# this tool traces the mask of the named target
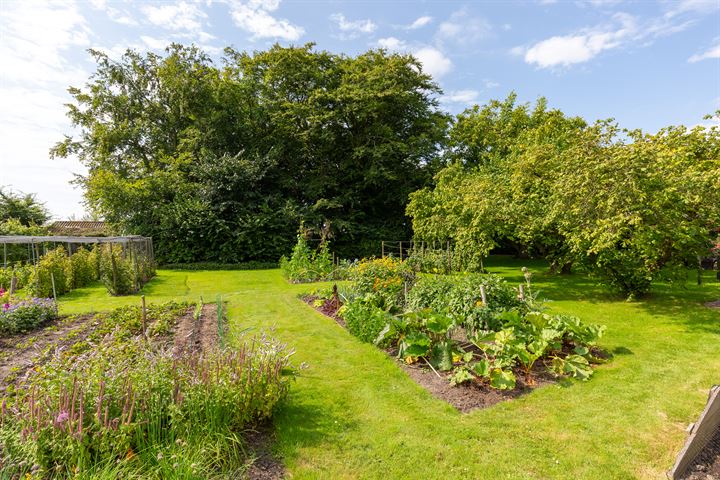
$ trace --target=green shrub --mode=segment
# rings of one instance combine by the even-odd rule
[[[280,268],[287,279],[292,282],[299,283],[328,280],[333,279],[334,266],[333,261],[326,242],[322,243],[317,251],[311,250],[306,241],[302,235],[298,235],[298,240],[289,259],[285,257],[280,258]]]
[[[70,283],[72,272],[72,268],[70,260],[62,246],[49,251],[43,256],[39,260],[33,269],[28,283],[31,292],[34,296],[46,298],[53,296],[53,279],[55,286],[55,293],[59,296],[69,291],[71,287]]]
[[[6,335],[11,334],[20,333],[32,330],[42,323],[57,317],[57,304],[51,299],[46,299],[35,298],[14,304],[6,304],[0,305],[0,334]]]
[[[407,304],[408,310],[419,310],[428,308],[435,311],[446,311],[454,318],[458,325],[462,325],[473,331],[480,330],[494,330],[502,327],[502,321],[498,316],[503,312],[514,310],[524,313],[529,311],[528,304],[518,298],[518,291],[501,278],[493,275],[470,274],[461,276],[423,276],[419,278],[408,294]],[[485,287],[487,304],[483,304],[480,289],[481,285]]]
[[[99,247],[100,257],[100,278],[107,289],[112,295],[124,295],[136,292],[138,287],[135,276],[135,271],[131,259],[127,256],[123,258],[122,248],[111,244],[105,244]]]
[[[70,282],[72,289],[83,287],[88,285],[98,279],[97,256],[97,249],[89,250],[82,247],[70,256],[71,271]]]
[[[371,343],[375,341],[380,333],[392,318],[392,316],[387,310],[382,298],[378,296],[368,295],[366,297],[360,298],[356,298],[343,305],[338,313],[342,316],[346,323],[347,328],[350,333],[365,342]]]
[[[390,257],[376,259],[365,259],[359,262],[352,270],[351,277],[354,282],[354,288],[362,295],[372,294],[383,297],[384,304],[392,311],[401,311],[405,303],[405,291],[411,289],[415,279],[414,273],[407,263]]]

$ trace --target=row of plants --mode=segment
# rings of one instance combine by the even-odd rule
[[[604,326],[585,324],[575,316],[546,313],[531,289],[531,273],[525,270],[526,285],[523,294],[498,276],[474,274],[454,275],[429,275],[416,273],[410,262],[391,258],[362,260],[351,271],[352,284],[339,290],[342,307],[336,312],[344,320],[348,330],[360,339],[391,351],[408,364],[425,365],[454,384],[473,382],[504,390],[515,388],[519,375],[527,386],[534,384],[537,377],[547,374],[572,377],[584,380],[593,375],[592,365],[603,361],[597,342],[603,336]],[[329,292],[324,292],[319,297],[329,299]]]
[[[153,262],[142,256],[136,257],[111,244],[99,244],[90,249],[81,246],[71,255],[61,246],[48,251],[34,264],[17,265],[0,269],[0,288],[11,289],[14,277],[16,290],[24,289],[32,296],[45,298],[66,293],[74,289],[86,286],[100,279],[112,295],[121,295],[135,293],[156,273]]]
[[[149,306],[147,313],[147,335],[143,333],[141,310],[136,307],[124,307],[97,318],[98,325],[87,338],[66,349],[51,348],[43,354],[47,361],[12,388],[7,388],[0,413],[0,476],[11,478],[69,478],[81,473],[102,472],[113,478],[234,478],[242,475],[247,461],[241,434],[244,429],[269,417],[277,403],[288,393],[291,353],[285,346],[264,335],[249,339],[236,349],[220,348],[174,355],[165,342],[151,339],[171,334],[177,318],[189,311],[189,303],[171,303]]]
[[[299,283],[334,280],[339,280],[347,278],[351,263],[343,260],[336,263],[331,253],[327,241],[322,241],[317,249],[312,249],[302,234],[300,234],[289,258],[285,256],[281,257],[279,265],[283,274],[290,282]]]
[[[50,320],[57,318],[58,314],[57,304],[53,299],[45,298],[32,298],[16,302],[10,303],[9,292],[0,287],[0,335],[9,335],[29,331]]]

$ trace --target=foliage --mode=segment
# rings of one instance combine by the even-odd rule
[[[706,256],[712,247],[712,238],[709,233],[720,224],[720,129],[673,127],[663,129],[654,136],[637,131],[622,131],[613,124],[600,123],[579,134],[563,159],[560,173],[553,191],[553,215],[557,217],[571,255],[616,290],[626,295],[641,295],[648,292],[653,280],[660,278],[687,280],[686,266],[697,264],[697,257]]]
[[[193,271],[204,270],[265,270],[278,268],[278,262],[265,262],[251,261],[249,262],[228,264],[222,263],[204,262],[173,264],[163,264],[160,268],[168,270],[189,270]]]
[[[383,301],[383,297],[368,294],[367,296],[355,298],[350,301],[343,304],[338,313],[345,320],[348,331],[362,341],[373,344],[392,317]]]
[[[274,261],[291,250],[295,227],[301,220],[317,232],[329,225],[333,246],[346,258],[371,253],[356,250],[377,248],[380,238],[403,238],[410,234],[404,214],[408,194],[427,182],[436,168],[436,157],[443,144],[448,117],[437,108],[439,89],[414,57],[374,50],[352,57],[317,50],[310,44],[298,47],[275,46],[252,54],[228,49],[219,67],[197,48],[172,45],[163,56],[128,51],[117,61],[92,50],[98,67],[85,87],[69,89],[74,99],[67,112],[79,134],[59,142],[52,151],[58,157],[77,155],[91,173],[80,180],[90,207],[115,226],[155,239],[158,261],[172,263],[205,261],[234,263],[251,260]]]
[[[647,293],[653,280],[663,278],[686,279],[684,268],[695,264],[698,256],[706,256],[711,246],[711,232],[720,222],[720,128],[667,127],[654,135],[620,129],[608,121],[589,126],[580,118],[568,117],[558,110],[547,110],[545,99],[540,99],[532,110],[529,105],[516,105],[514,93],[503,102],[493,101],[486,106],[469,109],[459,115],[450,132],[449,165],[435,175],[435,184],[413,193],[406,212],[412,217],[416,240],[439,241],[453,240],[458,267],[468,271],[481,266],[482,259],[494,246],[512,247],[518,254],[541,256],[550,262],[552,270],[568,273],[573,264],[591,271],[617,291],[629,296]]]
[[[529,308],[527,303],[518,299],[517,290],[511,286],[503,279],[494,275],[484,275],[470,274],[459,276],[420,276],[408,294],[407,301],[407,307],[411,310],[430,309],[436,311],[446,310],[456,323],[472,331],[494,329],[498,327],[502,322],[497,316],[503,312],[514,310],[521,312],[527,312]],[[487,304],[483,304],[480,290],[481,286],[485,287]]]
[[[326,242],[323,242],[317,250],[311,250],[306,240],[302,235],[298,235],[297,242],[289,259],[285,257],[280,258],[280,267],[283,273],[288,280],[299,283],[326,280],[332,279],[335,267]]]
[[[89,251],[85,247],[81,247],[69,257],[71,267],[70,283],[70,289],[80,288],[88,285],[94,281],[99,279],[99,253],[97,247]]]
[[[14,220],[26,227],[33,227],[43,225],[49,218],[49,214],[48,210],[44,204],[38,201],[34,194],[27,194],[16,192],[0,187],[0,224],[9,220]],[[4,230],[1,226],[0,230]]]
[[[57,306],[53,299],[45,298],[33,298],[31,299],[22,301],[15,303],[5,303],[0,306],[0,334],[5,335],[10,335],[27,331],[32,330],[41,324],[57,317]]]
[[[30,290],[34,296],[47,298],[52,297],[54,293],[59,296],[69,291],[71,287],[72,266],[68,255],[63,247],[58,247],[49,251],[41,257],[33,269],[29,282]]]
[[[136,292],[139,287],[133,265],[131,259],[123,255],[122,249],[110,243],[99,246],[100,264],[100,278],[110,294],[115,295],[124,295]]]
[[[198,476],[222,474],[229,455],[238,448],[240,431],[251,423],[261,421],[270,415],[278,401],[286,395],[288,383],[283,371],[288,368],[290,352],[282,345],[265,336],[258,336],[238,350],[214,350],[174,356],[169,352],[126,332],[134,330],[139,321],[139,311],[123,311],[109,315],[102,330],[112,329],[110,333],[96,339],[96,347],[77,353],[66,350],[57,352],[14,390],[14,395],[3,400],[0,431],[3,474],[16,475],[27,473],[33,468],[33,476],[44,476],[90,470],[104,464],[129,464],[135,456],[150,451],[160,463],[168,447],[181,446],[177,455],[164,461],[169,465],[183,463],[182,458],[198,448],[206,452],[208,445],[228,445],[220,439],[230,438],[231,451],[222,456],[206,455],[201,464],[192,466]],[[178,305],[172,303],[158,307],[162,315],[176,313]]]
[[[401,310],[405,303],[405,290],[410,288],[415,278],[414,272],[406,262],[391,257],[363,259],[352,268],[350,277],[353,281],[355,290],[362,295],[376,295],[382,297],[382,301],[389,311]]]
[[[34,270],[33,266],[28,264],[22,265],[17,264],[4,268],[0,268],[0,287],[9,290],[12,282],[12,277],[15,276],[16,280],[16,289],[20,289],[26,287],[30,280]]]

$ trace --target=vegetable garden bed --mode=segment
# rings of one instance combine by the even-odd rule
[[[3,478],[70,477],[77,471],[113,472],[118,478],[139,474],[144,478],[167,478],[168,471],[178,467],[185,470],[180,477],[225,475],[264,479],[282,477],[285,468],[269,452],[269,429],[266,423],[275,405],[286,393],[288,384],[284,377],[292,352],[263,334],[239,345],[237,349],[225,348],[226,325],[222,316],[223,304],[195,304],[171,302],[159,305],[121,307],[112,312],[59,318],[32,332],[0,339],[0,396],[3,402],[0,417],[0,474]],[[256,426],[249,436],[243,432]]]

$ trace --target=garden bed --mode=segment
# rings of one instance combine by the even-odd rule
[[[516,387],[511,390],[498,390],[476,382],[468,382],[457,385],[450,384],[450,374],[445,372],[435,372],[426,365],[419,363],[408,365],[397,358],[397,349],[389,348],[384,350],[412,380],[429,392],[434,397],[444,401],[451,405],[461,412],[466,413],[479,408],[485,408],[507,400],[513,399],[528,393],[537,388],[556,382],[556,378],[539,368],[532,369],[532,384],[528,384],[523,375],[518,375]],[[337,312],[343,304],[332,299],[322,299],[315,295],[307,295],[302,297],[303,301],[320,313],[334,320],[341,327],[346,328],[346,322]]]
[[[213,381],[206,378],[203,365],[207,364],[212,372],[217,368],[231,368],[237,362],[241,364],[254,357],[255,347],[244,347],[238,351],[219,348],[223,343],[224,325],[218,322],[218,308],[216,304],[207,304],[200,307],[184,304],[169,304],[165,306],[148,305],[147,329],[145,335],[148,341],[143,341],[139,307],[123,307],[111,313],[88,314],[64,317],[45,323],[41,328],[28,333],[0,338],[0,397],[4,398],[2,415],[6,414],[5,403],[17,395],[25,399],[29,393],[28,386],[48,372],[65,369],[73,371],[75,360],[104,350],[113,344],[120,345],[117,352],[125,352],[124,344],[133,349],[141,347],[142,355],[169,355],[175,359],[179,369],[196,367],[200,369],[196,381],[204,382]],[[278,479],[284,476],[284,465],[271,454],[272,435],[270,422],[261,418],[258,425],[248,416],[248,423],[240,429],[243,445],[244,466],[239,467],[248,479]],[[0,477],[9,467],[11,478],[19,473],[17,461],[3,459],[0,443]],[[135,455],[130,449],[125,461]],[[132,409],[123,422],[129,422]],[[31,395],[36,395],[34,386]],[[89,420],[91,429],[93,420]]]

